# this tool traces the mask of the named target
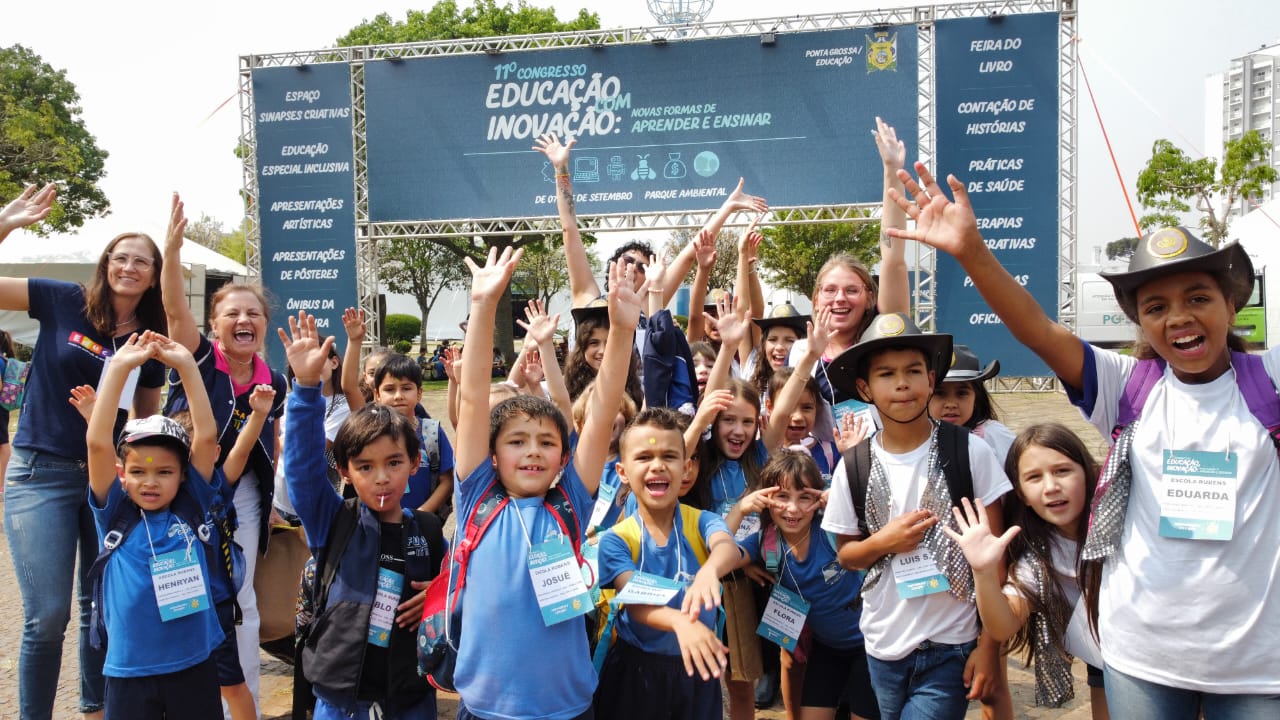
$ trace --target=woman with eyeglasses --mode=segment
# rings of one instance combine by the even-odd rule
[[[165,334],[167,327],[158,287],[163,257],[148,235],[132,231],[117,236],[107,245],[87,286],[44,278],[0,278],[0,310],[23,310],[41,323],[7,474],[4,508],[5,529],[24,606],[24,622],[18,670],[19,716],[36,720],[51,718],[57,690],[65,628],[70,616],[73,573],[79,555],[80,677],[80,710],[88,717],[100,717],[104,701],[103,654],[92,649],[87,637],[91,597],[84,577],[98,554],[98,539],[87,499],[86,420],[68,401],[72,387],[97,384],[109,359],[131,334],[151,330]],[[50,214],[57,196],[53,183],[38,189],[33,184],[0,210],[0,241],[15,229],[35,224]],[[153,360],[144,364],[130,381],[131,407],[137,417],[156,413],[164,380],[163,366]],[[127,414],[121,409],[116,427],[119,432]]]

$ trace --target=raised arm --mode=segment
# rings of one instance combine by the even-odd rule
[[[525,310],[526,320],[517,322],[526,332],[526,339],[532,341],[537,348],[551,401],[558,407],[567,419],[572,419],[572,405],[562,371],[556,359],[554,340],[560,314],[548,315],[541,300],[530,300]]]
[[[125,384],[130,373],[154,355],[154,349],[149,331],[140,336],[135,333],[121,346],[109,360],[88,422],[86,438],[89,481],[95,502],[100,506],[104,505],[112,485],[117,479],[115,429],[116,413]]]
[[[814,318],[814,322],[807,323],[809,341],[806,345],[806,351],[799,359],[796,366],[785,384],[776,396],[770,415],[770,421],[762,430],[762,440],[767,451],[774,452],[782,445],[789,417],[798,405],[803,394],[805,385],[809,379],[822,351],[830,340],[828,329],[831,318],[831,311],[829,307],[822,307]],[[759,361],[768,361],[762,357]]]
[[[884,174],[880,242],[880,274],[877,304],[881,313],[901,312],[910,314],[911,288],[905,258],[905,243],[888,235],[888,229],[906,229],[906,213],[894,200],[890,190],[903,193],[903,184],[896,174],[904,168],[906,152],[904,143],[897,138],[895,129],[877,116],[877,127],[872,133],[882,160]]]
[[[52,182],[37,190],[34,184],[26,186],[21,194],[0,209],[0,243],[14,230],[34,224],[49,216],[56,198],[56,187]],[[29,311],[28,278],[0,278],[0,309],[18,311]]]
[[[163,254],[163,268],[160,280],[163,303],[167,321],[169,337],[192,352],[196,352],[199,342],[199,331],[187,298],[181,260],[181,249],[187,221],[179,194],[174,192],[171,201],[171,210]]]
[[[458,349],[452,347],[446,349],[442,354],[442,360],[448,380],[447,389],[447,405],[449,419],[456,433],[458,426],[459,388],[461,365],[461,354]]]
[[[1003,642],[1009,639],[1023,626],[1029,614],[1029,606],[1022,598],[1005,595],[1003,591],[1004,577],[1002,563],[1009,545],[1021,529],[1016,525],[997,535],[998,528],[993,528],[988,510],[979,499],[971,504],[968,498],[962,498],[963,510],[952,507],[959,533],[944,525],[943,532],[960,547],[972,569],[975,583],[976,602],[984,629],[994,641]]]
[[[191,439],[190,462],[206,481],[211,481],[218,454],[218,430],[211,403],[197,364],[189,349],[175,340],[153,333],[151,337],[155,357],[176,371],[186,391],[193,431]]]
[[[738,299],[734,298],[727,303],[723,298],[717,301],[717,321],[722,342],[704,390],[704,396],[714,390],[727,387],[733,358],[743,339],[747,334],[747,321],[745,317],[745,308],[737,307]]]
[[[648,280],[635,290],[633,273],[638,272],[635,263],[612,263],[610,267],[608,306],[610,326],[603,359],[595,381],[596,391],[591,395],[573,461],[579,477],[592,496],[596,493],[607,453],[614,420],[617,416],[625,388],[634,346],[634,336],[648,288]]]
[[[699,233],[693,241],[694,249],[697,265],[694,282],[691,292],[686,339],[691,344],[702,340],[706,337],[704,308],[711,273],[717,258],[715,237],[704,230]]]
[[[343,358],[341,381],[343,392],[352,413],[361,409],[365,404],[364,397],[359,388],[361,373],[361,347],[367,332],[363,311],[348,306],[343,312],[342,321],[347,337],[347,343]]]
[[[963,183],[951,175],[947,179],[956,200],[951,201],[921,162],[915,165],[919,183],[903,170],[898,175],[917,202],[911,203],[895,189],[890,192],[895,201],[917,224],[914,230],[888,230],[891,237],[919,241],[955,257],[963,267],[986,302],[1005,324],[1016,339],[1034,352],[1069,386],[1080,389],[1083,383],[1084,349],[1078,339],[1066,328],[1050,320],[1031,294],[1007,272],[987,247],[978,229],[975,215]]]
[[[489,409],[488,397],[491,380],[491,367],[487,359],[492,356],[496,307],[524,250],[505,248],[499,256],[496,248],[491,247],[484,265],[479,267],[469,258],[464,259],[472,275],[470,314],[464,341],[464,360],[461,372],[460,384],[457,443],[455,449],[455,470],[458,478],[466,479],[489,455],[488,445]]]
[[[579,228],[569,166],[570,149],[576,144],[576,139],[571,138],[563,145],[555,134],[547,133],[538,139],[532,149],[544,154],[554,168],[557,208],[561,225],[573,307],[582,307],[600,296],[600,289],[593,274]]]
[[[250,412],[222,466],[226,481],[230,485],[236,484],[243,474],[253,450],[273,406],[275,395],[274,389],[268,384],[261,384],[254,387],[249,398]]]
[[[756,264],[758,257],[758,248],[763,238],[755,229],[761,216],[757,216],[743,233],[739,240],[739,259],[734,292],[736,297],[746,298],[747,307],[743,308],[745,317],[763,317],[764,313],[763,293],[756,272]],[[747,323],[747,330],[737,349],[739,359],[744,363],[753,349],[759,347],[761,342],[761,331],[755,323]]]

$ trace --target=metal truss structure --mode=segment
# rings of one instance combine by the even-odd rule
[[[914,24],[919,36],[918,81],[918,157],[929,166],[936,155],[935,24],[937,20],[1051,12],[1059,14],[1059,320],[1070,329],[1075,327],[1076,310],[1075,289],[1077,245],[1077,23],[1077,0],[1001,0],[782,17],[412,43],[392,45],[342,47],[240,57],[241,136],[244,188],[249,204],[246,245],[247,263],[252,274],[261,275],[261,236],[258,215],[257,157],[254,134],[252,72],[257,68],[298,67],[323,63],[348,63],[351,71],[355,168],[357,280],[360,307],[368,317],[376,317],[379,280],[378,246],[381,241],[402,238],[483,237],[558,232],[558,223],[555,217],[466,218],[412,222],[370,222],[369,217],[364,91],[364,64],[369,61],[395,61],[410,58],[473,54],[499,55],[505,52],[695,41],[700,39]],[[583,229],[590,232],[693,229],[701,227],[714,211],[679,211],[639,214],[600,214],[579,216]],[[764,225],[867,222],[879,219],[879,204],[774,207]],[[921,248],[919,279],[913,289],[917,320],[922,327],[933,328],[938,301],[934,281],[935,257],[932,249]],[[1056,389],[1055,377],[998,377],[992,382],[994,391],[1050,391]],[[365,346],[378,345],[377,324],[371,323]],[[746,222],[745,214],[730,221]]]

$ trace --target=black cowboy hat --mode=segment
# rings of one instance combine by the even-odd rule
[[[801,315],[792,303],[787,302],[776,306],[770,312],[767,318],[754,318],[753,322],[766,334],[770,328],[777,326],[790,327],[796,331],[798,337],[803,338],[807,336],[807,322],[811,319],[810,315]]]
[[[1232,278],[1241,289],[1232,300],[1238,312],[1247,302],[1254,284],[1254,272],[1252,262],[1243,247],[1236,241],[1216,250],[1184,227],[1165,227],[1143,236],[1139,241],[1125,272],[1098,274],[1111,283],[1120,306],[1130,320],[1137,322],[1137,290],[1145,283],[1159,277],[1184,272],[1224,273]]]
[[[947,372],[952,356],[953,337],[949,334],[924,333],[905,313],[889,313],[878,315],[856,344],[836,357],[827,368],[827,375],[833,385],[853,397],[862,397],[856,386],[860,365],[870,354],[884,350],[904,348],[915,348],[923,351],[930,360],[930,368],[935,374],[935,386]]]
[[[979,358],[972,352],[968,346],[961,344],[954,344],[950,367],[943,378],[942,382],[955,382],[984,381],[998,375],[1000,366],[998,360],[993,360],[984,368],[980,368]]]
[[[714,316],[718,314],[718,307],[717,302],[722,299],[727,303],[732,303],[732,294],[726,290],[721,288],[717,288],[709,291],[704,300],[704,313],[710,314]]]
[[[606,296],[602,296],[589,302],[586,306],[573,308],[571,310],[571,314],[575,324],[580,324],[588,319],[598,319],[607,322],[608,318],[608,302]]]

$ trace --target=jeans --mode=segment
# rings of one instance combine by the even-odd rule
[[[1177,720],[1181,718],[1195,720],[1203,712],[1204,720],[1273,720],[1280,717],[1280,695],[1239,695],[1207,693],[1161,685],[1129,676],[1108,666],[1104,670],[1105,690],[1111,717],[1139,720]]]
[[[235,628],[238,654],[245,682],[254,700],[258,717],[262,716],[259,699],[260,668],[259,633],[261,623],[253,581],[259,553],[260,522],[262,509],[258,481],[252,471],[243,473],[235,492],[234,501],[238,525],[233,536],[244,550],[246,563],[244,584],[236,597],[242,612],[242,623]]]
[[[884,661],[867,656],[871,681],[883,720],[963,720],[968,707],[967,690],[963,681],[964,669],[969,656],[977,645],[975,641],[953,646],[925,641],[913,652],[898,661]]]
[[[4,509],[5,530],[23,603],[24,623],[19,658],[19,713],[24,720],[46,720],[52,716],[59,676],[65,630],[70,618],[73,577],[78,576],[80,673],[80,712],[93,712],[104,707],[103,653],[90,648],[88,640],[91,589],[84,578],[98,553],[98,539],[88,501],[87,465],[83,461],[15,447],[7,470]],[[76,574],[77,549],[81,566]]]
[[[347,711],[329,703],[321,698],[317,698],[312,720],[366,720],[376,718],[383,720],[437,720],[436,697],[431,695],[415,706],[393,713],[387,713],[371,701],[358,701],[355,711]]]

